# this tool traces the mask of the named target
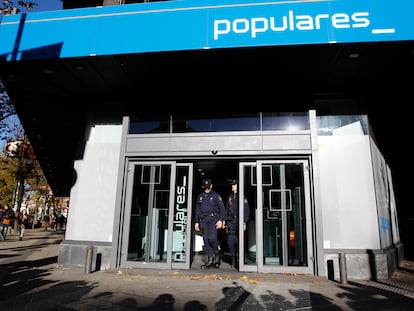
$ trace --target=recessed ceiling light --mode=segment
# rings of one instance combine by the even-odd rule
[[[84,66],[80,64],[77,65],[76,64],[73,68],[78,71],[82,71],[85,70],[85,66]]]
[[[53,75],[54,73],[54,71],[50,69],[46,68],[44,70],[43,68],[43,73],[49,75]]]

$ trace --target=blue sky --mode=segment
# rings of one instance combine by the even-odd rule
[[[57,10],[61,10],[63,5],[61,0],[29,0],[32,2],[37,4],[38,5],[34,6],[32,10],[29,11],[31,12],[50,11]],[[23,10],[19,7],[23,13],[24,10]],[[17,3],[19,1],[12,1]]]

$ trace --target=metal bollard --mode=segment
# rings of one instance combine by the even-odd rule
[[[339,259],[340,277],[340,283],[343,284],[347,284],[347,273],[346,262],[346,258],[345,253],[339,253]]]
[[[92,268],[93,250],[93,246],[88,246],[86,252],[86,258],[85,269],[85,273],[89,274],[90,273]]]
[[[332,260],[327,260],[327,270],[328,280],[333,281],[335,280],[334,271],[334,261]]]

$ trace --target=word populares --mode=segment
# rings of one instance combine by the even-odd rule
[[[291,9],[287,15],[283,16],[278,20],[274,17],[236,18],[238,19],[230,20],[226,19],[214,20],[214,40],[218,40],[220,36],[227,35],[231,33],[238,34],[248,34],[252,38],[256,38],[258,33],[264,33],[269,31],[276,32],[294,31],[296,30],[300,31],[319,30],[324,22],[330,22],[333,27],[338,29],[361,28],[366,28],[370,25],[369,14],[368,12],[356,12],[350,15],[345,13],[336,13],[331,15],[327,14],[317,14],[316,16],[306,15],[295,15]]]

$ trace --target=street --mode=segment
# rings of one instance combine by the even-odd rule
[[[24,239],[20,242],[16,233],[10,234],[5,241],[0,242],[0,300],[3,310],[57,311],[80,310],[117,310],[121,311],[136,310],[204,311],[211,310],[337,310],[414,310],[414,263],[408,262],[391,279],[374,281],[348,280],[347,284],[331,281],[322,276],[278,274],[243,273],[226,269],[186,270],[118,269],[86,273],[84,267],[60,267],[57,263],[59,244],[64,238],[64,231],[44,231],[44,229],[28,229]]]

